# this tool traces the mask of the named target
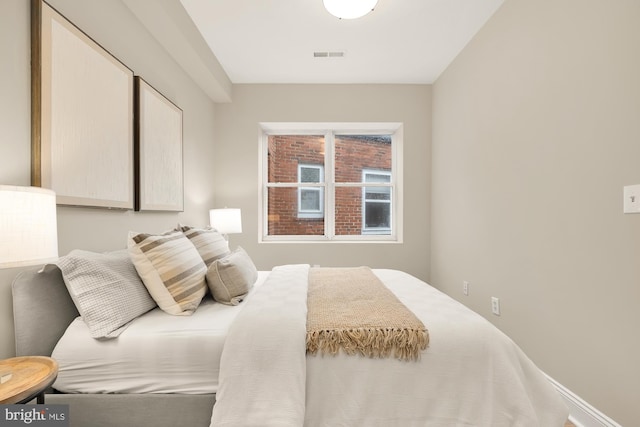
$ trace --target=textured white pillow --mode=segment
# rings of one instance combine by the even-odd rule
[[[227,256],[212,263],[207,271],[206,278],[209,288],[215,300],[222,303],[230,305],[237,305],[242,301],[256,281],[258,276],[257,269],[248,254],[239,246],[234,252]]]
[[[181,231],[174,231],[159,235],[155,235],[133,232],[129,232],[128,241],[128,250],[134,265],[147,289],[160,308],[167,313],[175,315],[189,315],[195,311],[206,292],[205,276],[207,268],[194,245]]]
[[[181,225],[179,224],[177,229],[183,232],[186,237],[192,242],[200,254],[207,267],[214,261],[230,254],[231,252],[227,241],[221,233],[211,227],[199,228]]]
[[[58,259],[57,264],[61,271],[67,288],[79,312],[90,331],[91,336],[95,338],[110,338],[117,337],[126,327],[130,321],[154,308],[156,304],[149,294],[139,277],[127,251],[124,250],[103,254],[73,249],[69,254]]]

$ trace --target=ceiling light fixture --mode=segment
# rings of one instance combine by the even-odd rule
[[[324,6],[329,13],[341,19],[354,19],[362,17],[373,11],[379,0],[323,0]]]

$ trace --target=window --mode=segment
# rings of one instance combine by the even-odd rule
[[[363,233],[368,234],[389,234],[391,231],[391,187],[364,187],[362,192],[363,208],[363,216],[362,220],[363,226]],[[368,183],[391,183],[391,173],[387,171],[383,171],[363,170],[363,182]]]
[[[307,123],[262,123],[261,148],[260,241],[376,241],[401,242],[402,184],[402,125],[398,123],[349,123],[329,124]]]
[[[298,218],[323,218],[324,214],[324,193],[322,187],[300,187],[298,191]],[[322,183],[324,179],[323,175],[324,167],[319,165],[310,165],[298,164],[298,183]]]

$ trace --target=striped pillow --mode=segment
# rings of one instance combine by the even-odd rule
[[[155,235],[133,232],[129,232],[128,241],[128,250],[137,271],[152,297],[163,311],[175,315],[190,315],[195,311],[207,290],[205,279],[207,268],[195,247],[187,237],[180,231],[173,231],[160,235]]]
[[[225,257],[231,253],[228,243],[224,236],[216,230],[210,227],[202,228],[197,228],[188,226],[178,225],[177,229],[183,232],[185,236],[190,239],[200,254],[206,265],[208,267],[216,260]]]

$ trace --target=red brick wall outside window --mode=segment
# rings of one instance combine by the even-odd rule
[[[335,136],[335,182],[361,183],[363,179],[363,170],[382,171],[391,171],[392,160],[391,141],[390,136]],[[310,135],[270,135],[268,141],[268,183],[298,183],[298,178],[299,165],[324,166],[325,141],[323,135],[316,136]],[[268,188],[268,235],[324,235],[324,218],[309,218],[299,217],[298,187]],[[362,187],[337,187],[335,197],[335,235],[361,235],[363,230],[362,217],[363,219]]]

